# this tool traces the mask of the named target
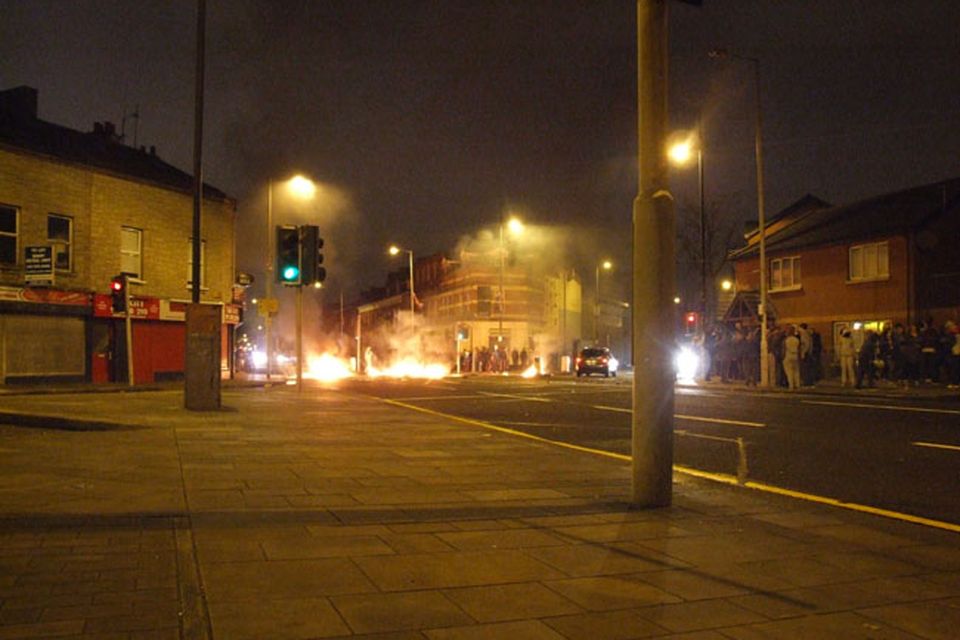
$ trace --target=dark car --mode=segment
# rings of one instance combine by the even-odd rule
[[[575,361],[575,370],[578,377],[593,373],[605,375],[605,377],[616,376],[619,363],[608,348],[596,347],[589,347],[581,350]]]

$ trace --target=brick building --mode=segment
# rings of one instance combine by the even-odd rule
[[[112,278],[122,272],[130,273],[134,377],[138,383],[180,377],[184,367],[184,312],[191,295],[192,176],[162,161],[152,149],[137,149],[124,145],[110,123],[96,123],[92,132],[79,132],[37,118],[37,91],[26,86],[0,92],[0,380],[4,383],[47,379],[101,381],[126,380],[126,359],[123,317],[112,312],[108,288]],[[201,301],[221,304],[225,320],[222,353],[230,354],[231,326],[239,320],[239,307],[234,304],[236,202],[222,192],[205,184],[202,221],[202,260]],[[27,285],[24,254],[28,247],[52,246],[54,269],[53,283],[40,287]]]
[[[938,325],[949,319],[957,321],[960,311],[960,178],[882,195],[844,206],[832,206],[810,195],[773,217],[766,229],[769,317],[781,324],[808,323],[823,336],[824,350],[833,358],[840,330],[847,327],[878,330],[895,323],[916,323],[932,318]],[[735,268],[737,290],[741,292],[731,310],[739,308],[741,319],[749,315],[741,311],[750,307],[755,314],[759,284],[759,233],[749,234],[746,245],[730,254]]]
[[[416,343],[410,351],[418,357],[453,361],[458,343],[461,350],[473,353],[503,351],[512,362],[513,352],[546,358],[553,371],[559,367],[561,355],[572,355],[581,341],[581,283],[572,270],[545,274],[522,258],[504,265],[502,273],[503,295],[501,299],[501,271],[498,253],[461,251],[454,261],[441,254],[416,259],[414,269],[417,321],[410,324],[409,272],[404,268],[389,274],[386,286],[366,291],[358,305],[348,310],[347,326],[358,328],[363,347],[370,346],[382,357],[389,357],[400,343],[409,348],[410,340],[403,340],[404,334],[415,331]],[[356,325],[358,308],[361,321]]]

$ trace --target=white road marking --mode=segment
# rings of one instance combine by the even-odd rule
[[[941,409],[891,405],[886,405],[866,403],[833,402],[827,401],[803,400],[802,403],[808,404],[834,406],[865,408],[924,413],[932,413],[954,415],[960,415],[960,410]]]
[[[742,426],[754,428],[765,428],[767,425],[763,423],[725,419],[679,414],[673,416],[678,419],[684,420],[722,424],[736,426]],[[593,408],[600,410],[632,414],[632,409],[628,409],[599,405],[589,405]]]
[[[488,392],[481,391],[480,394],[485,396],[506,398],[520,400],[548,403],[553,402],[550,399],[512,394]]]
[[[925,442],[918,441],[910,443],[915,446],[947,450],[960,451],[960,446]]]
[[[735,438],[729,438],[696,433],[691,433],[685,430],[675,428],[674,433],[681,436],[716,441],[726,442],[735,444],[739,441]]]

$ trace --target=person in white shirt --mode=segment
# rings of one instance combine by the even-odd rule
[[[787,336],[784,342],[784,357],[783,364],[788,383],[788,389],[793,390],[800,388],[800,351],[801,349],[800,340],[797,336],[796,327],[790,326],[787,331]]]
[[[839,352],[841,368],[841,382],[842,386],[854,386],[856,380],[855,363],[856,349],[849,329],[844,329],[840,335],[839,344]]]

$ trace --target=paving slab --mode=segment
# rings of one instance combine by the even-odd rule
[[[304,393],[276,388],[225,390],[223,411],[196,414],[182,409],[182,393],[174,390],[106,394],[2,396],[3,411],[31,415],[28,425],[0,424],[0,637],[61,637],[83,639],[370,638],[380,640],[507,638],[594,640],[657,637],[690,640],[773,638],[949,638],[960,625],[960,545],[955,534],[676,474],[672,507],[640,511],[628,507],[630,468],[623,463],[400,408],[354,392],[308,386]]]

